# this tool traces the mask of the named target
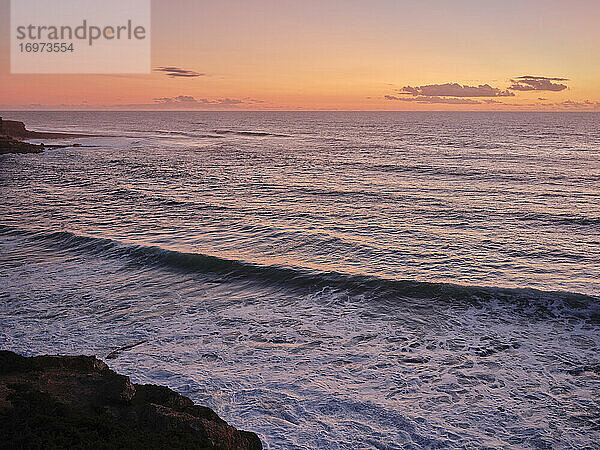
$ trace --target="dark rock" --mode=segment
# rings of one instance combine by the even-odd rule
[[[5,136],[0,135],[0,154],[15,153],[40,153],[44,151],[44,145],[42,144],[37,145],[24,142]]]
[[[27,358],[8,351],[0,351],[0,448],[130,448],[161,449],[178,448],[201,449],[261,449],[262,445],[256,434],[238,430],[226,423],[212,409],[194,404],[190,399],[162,386],[132,384],[128,378],[109,369],[105,363],[92,356],[42,356]]]
[[[55,149],[73,147],[85,147],[80,144],[53,145],[33,144],[20,141],[24,139],[59,139],[77,137],[98,137],[101,135],[91,135],[67,133],[54,133],[38,132],[27,130],[23,122],[4,120],[0,116],[0,154],[15,153],[42,153],[46,147]]]
[[[21,139],[60,139],[78,137],[95,137],[99,135],[90,135],[74,133],[39,132],[27,130],[23,122],[8,120],[2,120],[1,124],[0,133],[12,138]]]

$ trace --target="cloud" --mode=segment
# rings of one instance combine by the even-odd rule
[[[538,100],[543,101],[549,100],[548,99],[540,97],[538,97]]]
[[[203,107],[210,106],[208,107],[221,106],[233,106],[263,103],[263,101],[249,98],[242,99],[228,98],[219,98],[215,99],[203,98],[197,99],[192,96],[181,95],[174,97],[160,97],[154,99],[155,105],[186,107]]]
[[[173,78],[183,77],[184,78],[193,78],[197,77],[206,76],[206,73],[201,73],[194,71],[180,68],[178,67],[170,66],[168,67],[159,67],[154,69],[154,71],[161,72],[167,76]]]
[[[417,96],[419,95],[426,96],[457,97],[505,97],[514,96],[515,94],[507,90],[502,90],[486,84],[475,86],[461,85],[457,83],[448,83],[444,84],[436,84],[419,86],[415,87],[407,86],[398,91],[401,94]]]
[[[600,109],[600,101],[592,101],[588,100],[580,101],[567,100],[565,101],[556,103],[548,104],[547,105],[560,108],[571,109],[585,110],[586,109]]]
[[[568,81],[570,80],[566,78],[554,77],[549,77],[533,76],[527,75],[519,77],[515,78],[518,80],[533,79],[541,80],[554,81]]]
[[[262,100],[249,97],[235,98],[197,98],[187,95],[181,95],[173,97],[164,97],[154,98],[152,103],[145,103],[89,104],[84,102],[77,104],[30,104],[12,105],[0,104],[0,111],[5,110],[208,110],[212,109],[221,110],[255,110],[259,105],[264,109],[273,109],[273,106]]]
[[[511,80],[512,84],[508,89],[515,91],[551,91],[558,92],[567,89],[567,85],[555,82],[559,82],[570,81],[565,78],[558,78],[531,76],[523,76]]]
[[[187,96],[181,95],[174,97],[165,97],[155,98],[154,101],[159,104],[190,104],[195,105],[199,103],[193,96]]]
[[[397,101],[412,102],[430,104],[466,104],[470,105],[481,104],[481,102],[467,98],[444,98],[437,96],[425,96],[403,97],[398,97],[390,95],[386,95],[385,98],[386,100]]]

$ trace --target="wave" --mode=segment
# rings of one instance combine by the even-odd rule
[[[576,293],[557,291],[543,291],[531,288],[518,288],[467,286],[448,283],[389,279],[368,275],[353,275],[332,271],[327,272],[275,265],[262,265],[197,253],[182,252],[159,247],[124,243],[111,239],[78,235],[67,231],[29,231],[0,224],[0,235],[21,237],[37,242],[41,242],[59,250],[69,251],[76,254],[100,256],[110,258],[124,259],[133,264],[217,276],[216,281],[249,281],[278,287],[283,286],[290,289],[334,289],[349,295],[363,295],[375,300],[392,301],[400,299],[427,299],[443,301],[465,301],[471,304],[493,301],[503,301],[525,309],[534,307],[543,309],[545,313],[554,316],[567,309],[579,316],[596,321],[600,320],[600,297]]]
[[[172,136],[178,136],[198,138],[207,138],[220,139],[224,138],[220,135],[193,132],[177,131],[170,130],[142,129],[133,129],[128,131],[132,133],[142,133],[147,136],[151,135]],[[126,137],[135,137],[133,136],[123,136]]]
[[[223,129],[218,129],[211,132],[222,135],[228,134],[232,134],[242,136],[266,137],[294,137],[286,134],[272,133],[268,132],[252,131],[242,131]]]
[[[172,136],[180,136],[200,138],[221,138],[221,136],[212,134],[199,133],[189,132],[178,131],[158,130],[148,132],[153,132],[158,134]]]
[[[221,139],[226,135],[232,135],[256,137],[284,137],[288,138],[293,136],[286,134],[265,132],[261,131],[241,131],[225,129],[217,129],[213,130],[209,133],[190,132],[173,130],[146,130],[136,129],[132,132],[155,134],[167,136],[179,136],[201,138],[214,138]]]
[[[474,179],[474,180],[518,182],[519,183],[534,179],[540,183],[556,185],[562,185],[565,181],[570,183],[589,182],[596,182],[600,180],[598,175],[549,174],[535,173],[509,172],[496,171],[484,168],[452,166],[439,166],[423,164],[398,164],[392,163],[376,164],[357,161],[343,160],[338,160],[335,165],[348,167],[362,171],[378,173],[384,173],[413,174],[429,176],[445,176]],[[369,145],[369,148],[384,148],[386,147]]]
[[[582,215],[568,214],[539,213],[535,213],[525,213],[516,217],[522,221],[541,222],[552,224],[566,225],[589,226],[596,227],[600,225],[600,217],[591,217]]]

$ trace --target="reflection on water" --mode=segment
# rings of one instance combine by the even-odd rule
[[[236,427],[255,430],[269,448],[545,447],[582,447],[598,441],[598,435],[600,244],[600,115],[594,114],[463,113],[64,113],[3,113],[38,128],[100,132],[122,137],[77,140],[98,148],[63,149],[36,155],[2,155],[0,238],[0,347],[28,353],[93,353],[105,358],[114,349],[144,341],[107,362],[139,382],[163,383],[213,408]]]

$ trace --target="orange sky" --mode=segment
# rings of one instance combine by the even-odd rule
[[[412,110],[600,110],[600,64],[598,60],[600,0],[527,0],[481,1],[325,0],[244,0],[232,1],[155,0],[152,4],[152,68],[170,67],[188,71],[189,77],[175,77],[159,70],[147,75],[11,75],[9,51],[9,0],[0,0],[0,110],[15,109],[95,108],[148,109]],[[508,94],[484,98],[480,84]],[[527,79],[518,83],[511,81],[523,76],[567,79],[563,81]],[[476,88],[456,91],[454,84]]]

